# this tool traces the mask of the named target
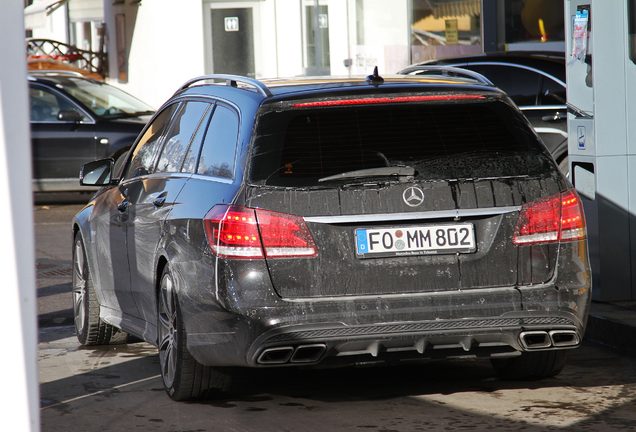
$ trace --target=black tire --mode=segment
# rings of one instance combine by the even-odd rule
[[[161,275],[158,299],[158,341],[159,359],[164,388],[171,399],[178,401],[203,398],[214,396],[228,390],[231,382],[231,376],[227,368],[216,368],[202,365],[190,354],[187,348],[187,335],[182,318],[173,278],[167,264]]]
[[[553,377],[560,373],[566,364],[567,354],[567,350],[553,350],[549,351],[525,352],[518,357],[499,359],[490,359],[497,375],[504,380],[532,380]]]
[[[79,343],[86,346],[122,343],[126,343],[128,339],[128,334],[100,320],[100,307],[96,296],[92,279],[86,258],[86,254],[81,234],[77,232],[74,239],[73,258],[72,291],[75,329]]]

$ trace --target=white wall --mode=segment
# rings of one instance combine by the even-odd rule
[[[201,0],[180,0],[177,6],[173,0],[154,0],[133,5],[118,6],[107,0],[104,3],[109,40],[110,72],[110,82],[138,97],[155,108],[161,106],[175,91],[182,84],[189,79],[204,74],[202,11]],[[126,38],[132,38],[128,59],[128,83],[119,83],[118,79],[116,58],[117,54],[115,14],[125,12],[127,31],[131,32]]]
[[[364,0],[363,6],[364,32],[364,46],[352,45],[352,52],[353,66],[352,70],[354,74],[367,75],[373,71],[373,66],[377,65],[380,75],[392,74],[407,66],[409,62],[408,51],[409,31],[408,14],[408,0],[392,0],[389,8],[385,0]],[[352,25],[355,26],[355,18],[353,18]],[[355,39],[352,39],[352,44],[355,44]],[[350,9],[355,11],[355,7]]]
[[[298,0],[265,0],[261,6],[261,28],[264,32],[260,37],[263,41],[262,47],[263,51],[263,65],[261,71],[262,75],[256,77],[291,77],[303,74],[302,53],[302,44],[301,33],[302,29],[300,8]]]
[[[33,29],[32,33],[33,38],[42,39],[49,39],[65,43],[68,43],[67,18],[67,7],[66,5],[59,8],[46,17],[46,26],[44,27]]]
[[[190,78],[204,74],[210,70],[210,54],[209,11],[211,7],[253,7],[254,15],[256,78],[299,76],[303,74],[303,42],[301,8],[301,0],[218,1],[204,0],[180,0],[177,8],[172,0],[152,0],[137,4],[113,5],[111,0],[103,0],[108,31],[110,64],[110,83],[120,87],[157,108],[171,96],[178,87]],[[356,46],[356,0],[328,0],[331,74],[343,76],[352,74],[367,76],[377,64],[380,74],[390,74],[408,65],[408,0],[392,0],[389,8],[385,0],[364,0],[365,45]],[[128,83],[120,83],[117,78],[117,55],[115,14],[126,13],[127,37],[130,41],[128,72]],[[353,67],[347,68],[343,63],[346,58],[353,59]]]
[[[351,40],[349,36],[349,31],[352,26],[355,30],[355,1],[353,7],[350,7],[349,1],[332,1],[328,3],[329,29],[330,65],[331,76],[345,76],[349,74],[349,68],[344,66],[344,60],[349,58],[350,54],[350,49],[349,44]]]

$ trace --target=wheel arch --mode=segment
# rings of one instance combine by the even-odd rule
[[[157,261],[157,264],[155,270],[155,295],[158,302],[159,296],[159,292],[161,284],[161,276],[165,268],[169,262],[165,255],[160,255]]]

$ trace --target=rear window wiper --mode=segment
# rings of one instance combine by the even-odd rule
[[[396,166],[392,167],[379,167],[345,172],[318,179],[318,182],[322,182],[354,178],[374,177],[381,176],[411,176],[415,175],[415,170],[413,167],[401,166]]]

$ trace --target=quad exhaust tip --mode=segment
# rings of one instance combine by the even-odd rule
[[[561,347],[574,346],[580,344],[580,339],[578,335],[575,331],[567,330],[554,330],[549,332],[550,337],[552,344],[556,347]]]
[[[326,350],[326,344],[312,344],[310,345],[301,345],[297,347],[290,346],[270,348],[264,350],[259,356],[257,360],[258,364],[270,365],[290,363],[313,363],[319,361]]]
[[[528,350],[539,349],[553,347],[570,347],[579,345],[580,339],[577,333],[572,330],[553,330],[551,331],[529,331],[520,333],[520,339],[524,348]]]

